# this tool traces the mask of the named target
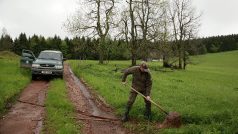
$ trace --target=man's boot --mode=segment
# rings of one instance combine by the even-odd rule
[[[146,105],[146,109],[144,115],[147,120],[151,121],[152,120],[151,113],[151,103],[147,103]]]
[[[129,119],[128,114],[129,116],[130,106],[129,108],[127,105],[126,110],[122,118],[122,122],[127,122]]]

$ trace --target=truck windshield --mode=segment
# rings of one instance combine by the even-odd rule
[[[60,53],[48,52],[41,52],[39,56],[37,57],[40,59],[44,59],[57,60],[62,60],[62,57]]]

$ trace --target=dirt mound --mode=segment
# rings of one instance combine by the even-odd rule
[[[182,125],[181,118],[180,114],[176,112],[170,112],[166,117],[162,124],[160,124],[159,123],[158,128],[162,129],[160,128],[178,128]]]
[[[0,51],[0,59],[15,59],[19,58],[19,56],[12,52],[8,51]]]

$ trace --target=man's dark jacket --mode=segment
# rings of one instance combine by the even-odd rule
[[[145,94],[145,96],[150,96],[150,93],[152,85],[151,75],[150,72],[143,72],[140,70],[140,66],[135,66],[131,67],[125,70],[124,73],[122,80],[122,82],[125,82],[128,75],[132,74],[133,79],[132,82],[132,87],[136,89],[136,90],[140,92],[144,92]]]

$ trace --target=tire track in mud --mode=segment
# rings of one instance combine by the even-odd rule
[[[66,81],[68,90],[68,94],[71,101],[72,101],[75,108],[77,112],[75,117],[79,124],[83,124],[83,126],[82,130],[83,134],[123,134],[128,133],[125,128],[122,127],[122,123],[121,122],[113,113],[112,109],[104,104],[103,101],[98,100],[85,86],[73,73],[70,68],[66,63],[64,73],[64,77]]]
[[[48,87],[49,82],[45,81],[32,81],[23,91],[20,96],[20,97],[5,116],[0,120],[0,134],[30,134],[35,133],[33,134],[38,134],[42,131],[41,130],[43,124],[44,112],[45,110],[44,105],[44,101],[46,96],[46,92]]]

